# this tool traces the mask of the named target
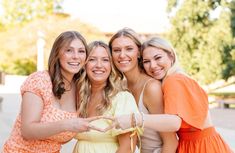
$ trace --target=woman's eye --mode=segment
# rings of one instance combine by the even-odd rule
[[[149,61],[143,61],[144,64],[149,63]]]
[[[159,56],[154,58],[156,60],[158,60],[162,58]]]
[[[116,53],[119,52],[121,51],[118,49],[115,49],[112,51]]]
[[[71,52],[72,50],[71,49],[67,49],[66,52]]]
[[[133,48],[127,48],[128,52],[129,51],[133,50]]]
[[[80,50],[77,52],[81,53],[85,53],[87,51],[83,50]]]
[[[107,59],[103,59],[103,61],[108,62],[109,62],[109,61],[108,57]]]
[[[94,61],[96,59],[93,58],[91,58],[87,61]]]

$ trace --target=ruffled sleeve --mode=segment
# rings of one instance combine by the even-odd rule
[[[139,111],[134,98],[132,94],[126,91],[125,92],[121,92],[117,94],[112,103],[113,103],[114,109],[114,114],[112,115],[117,116],[127,114],[135,113],[139,113]],[[120,134],[136,130],[136,128],[132,128],[124,130],[120,129],[114,129],[116,128],[112,129],[112,135],[115,136],[120,135]]]
[[[183,121],[192,126],[199,129],[202,129],[205,120],[208,112],[208,99],[207,95],[203,89],[199,86],[197,82],[190,78],[182,74],[174,74],[170,76],[169,76],[165,79],[163,83],[164,105],[164,110],[166,114],[175,114],[179,116],[183,119]]]
[[[21,95],[24,96],[22,95],[26,92],[30,92],[42,98],[43,101],[47,101],[46,100],[51,93],[51,83],[49,75],[47,72],[48,71],[41,71],[33,73],[24,81],[24,82],[21,87]]]

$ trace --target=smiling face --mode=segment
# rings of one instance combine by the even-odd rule
[[[111,65],[110,58],[108,54],[106,49],[104,47],[100,46],[97,46],[93,48],[92,49],[89,56],[87,60],[86,67],[86,69],[87,75],[91,83],[106,83],[109,76],[111,72]]]
[[[114,63],[118,70],[124,73],[131,71],[133,69],[138,67],[138,57],[140,53],[139,52],[138,47],[133,40],[128,37],[122,36],[113,40],[112,45],[112,58]]]
[[[70,80],[73,78],[74,74],[78,73],[83,66],[85,62],[86,58],[86,50],[84,45],[81,40],[77,39],[74,39],[68,46],[64,47],[60,50],[59,56],[59,60],[61,68],[61,72],[64,77]]]
[[[173,61],[173,57],[167,52],[162,49],[155,47],[154,47],[148,46],[150,47],[146,47],[143,51],[143,65],[145,70],[147,74],[154,78],[158,80],[162,80],[166,75],[168,70],[171,68]]]

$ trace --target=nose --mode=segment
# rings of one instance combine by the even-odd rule
[[[78,58],[79,57],[78,54],[79,54],[78,51],[74,51],[73,54],[73,58]]]
[[[125,53],[122,49],[119,55],[120,59],[121,58],[125,57]]]
[[[102,61],[101,60],[97,60],[96,67],[102,67]]]
[[[155,66],[156,68],[157,63],[153,60],[151,60],[150,63],[150,67],[152,70]]]

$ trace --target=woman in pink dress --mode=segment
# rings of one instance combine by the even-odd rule
[[[51,50],[48,65],[48,71],[41,71],[31,74],[26,80],[21,87],[22,103],[20,112],[15,122],[13,129],[9,138],[5,143],[3,147],[3,153],[60,153],[61,145],[67,142],[73,138],[77,132],[81,132],[97,128],[89,126],[89,122],[97,118],[95,117],[86,119],[78,118],[75,94],[77,90],[76,81],[79,79],[82,68],[86,59],[87,45],[85,40],[82,35],[75,31],[68,31],[60,34],[55,41]]]

